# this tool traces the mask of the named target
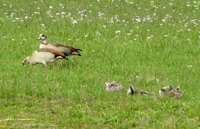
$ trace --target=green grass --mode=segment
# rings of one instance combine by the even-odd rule
[[[200,101],[199,97],[200,91],[199,86],[200,70],[199,41],[200,37],[199,24],[199,15],[200,2],[191,0],[185,1],[181,0],[147,1],[149,0],[137,1],[126,0],[129,2],[114,0],[103,0],[99,1],[89,0],[58,0],[54,1],[38,0],[33,1],[23,0],[0,0],[0,61],[1,65],[0,70],[0,128],[60,128],[64,127],[69,128],[196,128],[200,128]],[[25,57],[30,55],[33,51],[38,49],[40,42],[36,40],[41,33],[46,34],[49,42],[54,42],[65,43],[82,49],[82,57],[74,56],[69,57],[70,61],[65,61],[62,67],[57,60],[55,68],[49,63],[47,69],[41,64],[23,67],[21,63]],[[183,92],[183,96],[179,99],[175,99],[166,97],[163,98],[158,96],[158,89],[169,84],[180,87]],[[151,92],[155,96],[127,96],[126,91],[130,85],[134,85],[136,89],[142,89]],[[122,91],[109,93],[105,92],[105,82],[114,80],[122,84],[124,88]],[[77,24],[73,24],[73,20],[77,21]]]

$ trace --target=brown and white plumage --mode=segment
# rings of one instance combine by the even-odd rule
[[[41,49],[34,51],[31,56],[26,57],[22,63],[24,66],[28,64],[28,63],[32,64],[41,63],[45,65],[45,67],[47,67],[47,63],[52,62],[54,62],[55,61],[57,57],[61,57],[62,58],[67,59],[65,55],[62,53],[53,49],[47,48],[41,48]]]
[[[45,34],[40,34],[38,38],[38,40],[42,40],[42,43],[40,44],[40,48],[51,48],[61,52],[64,54],[66,55],[64,56],[75,55],[81,56],[82,55],[78,52],[82,50],[80,49],[78,49],[67,45],[58,43],[54,43],[48,44],[47,41],[47,36],[43,35]]]
[[[133,86],[130,86],[127,92],[127,95],[133,95],[137,94],[148,95],[152,95],[146,91],[140,90],[135,90]]]
[[[123,86],[119,83],[117,83],[114,81],[110,82],[105,82],[106,87],[106,91],[115,91],[123,89]]]
[[[174,87],[171,85],[163,87],[159,90],[159,95],[162,96],[168,96],[176,98],[180,98],[182,95],[182,91],[181,93],[180,87],[177,87],[175,90]]]

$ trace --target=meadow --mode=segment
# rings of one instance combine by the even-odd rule
[[[199,11],[200,5],[200,1],[186,0],[85,0],[6,0],[0,0],[0,7],[0,107],[0,128],[114,128],[192,128],[196,129],[200,128],[200,90],[199,86],[200,82],[200,58],[199,54],[200,50],[200,31],[199,27],[200,21],[200,16]],[[53,42],[64,43],[82,49],[81,56],[70,56],[69,61],[65,61],[62,67],[57,60],[56,67],[49,63],[47,69],[42,64],[22,66],[22,61],[34,51],[38,49],[41,41],[36,40],[41,32],[48,36],[48,42]],[[183,95],[180,99],[176,99],[168,97],[160,97],[157,92],[161,87],[171,85],[181,87]],[[125,95],[130,84],[136,88],[152,92],[153,96],[145,96],[141,95],[129,96]],[[123,85],[123,90],[109,93],[105,91],[105,81],[115,81]]]

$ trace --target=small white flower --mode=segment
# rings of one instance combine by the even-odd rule
[[[15,41],[15,39],[10,39],[13,41]]]
[[[186,65],[187,67],[192,68],[192,65]]]
[[[59,4],[59,6],[65,6],[63,4]]]
[[[147,37],[147,39],[150,39],[152,37]]]
[[[77,24],[77,21],[76,20],[72,20],[72,24]]]
[[[88,37],[89,34],[87,33],[88,34],[84,35],[84,37]]]
[[[53,6],[49,6],[49,8],[53,8]]]
[[[120,33],[121,31],[120,30],[116,30],[115,33]]]
[[[56,15],[61,15],[58,13],[56,13]]]
[[[40,14],[40,12],[32,12],[35,14]]]
[[[27,19],[30,17],[26,16],[23,18]]]
[[[65,12],[61,12],[61,14],[65,15],[67,13]]]
[[[101,35],[101,33],[97,31],[96,32],[97,35]]]

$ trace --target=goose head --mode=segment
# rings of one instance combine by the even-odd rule
[[[47,36],[43,35],[45,34],[40,34],[38,38],[38,40],[43,40],[41,41],[47,40]]]
[[[127,92],[127,95],[134,95],[134,87],[132,86],[130,86]]]
[[[30,56],[29,56],[25,58],[23,62],[22,61],[23,66],[25,66],[29,63],[30,59]]]

